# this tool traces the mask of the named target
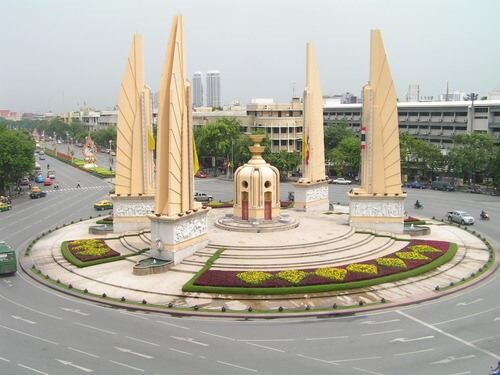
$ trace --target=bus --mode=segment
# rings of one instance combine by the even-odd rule
[[[14,274],[17,270],[17,263],[16,254],[14,250],[8,245],[4,241],[0,241],[0,274]]]

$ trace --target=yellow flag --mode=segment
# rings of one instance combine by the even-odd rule
[[[148,149],[151,151],[155,149],[155,140],[151,131],[149,129],[148,132]]]
[[[302,147],[302,157],[305,161],[306,165],[308,165],[309,159],[309,153],[308,136],[306,136],[306,131],[304,128],[303,132]]]
[[[193,134],[193,170],[194,174],[195,174],[199,171],[200,167],[197,153],[195,141],[194,136]]]

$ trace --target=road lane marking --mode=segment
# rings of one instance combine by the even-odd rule
[[[131,337],[130,336],[126,336],[126,338],[147,344],[155,346],[161,346],[158,344],[154,343],[140,339]]]
[[[115,346],[114,348],[122,352],[135,355],[144,358],[148,359],[152,359],[155,357],[146,354],[135,352],[130,349],[118,347]]]
[[[368,325],[382,324],[389,323],[398,322],[401,320],[399,319],[391,319],[393,320],[388,320],[379,322],[375,321],[366,321],[359,323],[362,324],[370,324]]]
[[[19,316],[11,315],[11,317],[17,320],[18,320],[31,324],[38,324],[35,321],[31,321],[20,317]]]
[[[239,339],[236,341],[247,342],[287,342],[294,341],[294,339]]]
[[[398,329],[394,330],[384,331],[369,333],[363,334],[360,336],[369,336],[383,334],[392,333],[402,331],[402,329]]]
[[[461,302],[456,304],[456,306],[466,306],[479,302],[483,301],[483,298],[480,298],[473,301],[469,302]]]
[[[311,338],[305,338],[305,341],[325,340],[329,340],[338,339],[347,338],[350,336],[335,336],[331,337],[327,337]]]
[[[78,369],[85,372],[93,372],[93,370],[86,368],[82,366],[77,365],[72,362],[64,360],[58,359],[55,360],[66,366],[70,366]]]
[[[330,364],[338,365],[339,364],[332,361],[325,360],[317,358],[304,355],[299,354],[295,354],[298,356],[302,358],[305,358],[313,360]]]
[[[431,364],[440,364],[449,363],[455,361],[464,359],[468,359],[475,358],[475,355],[471,354],[473,355],[471,355],[460,357],[451,356],[439,361],[432,362]]]
[[[36,336],[30,334],[14,329],[1,325],[0,326],[0,327],[29,337],[43,341],[49,343],[56,345],[58,345],[58,343]]]
[[[267,349],[280,352],[285,352],[284,350],[276,349],[277,348],[272,348],[267,346],[256,344],[257,343],[246,342],[246,344]]]
[[[379,373],[364,369],[354,367],[353,369],[365,372],[370,374],[379,375],[385,375],[380,373]]]
[[[426,336],[414,338],[397,338],[390,341],[392,342],[410,342],[417,341],[434,338],[434,336],[432,335],[428,336]]]
[[[200,331],[200,333],[216,337],[232,341],[236,341],[234,340],[236,339],[228,337],[215,334],[203,331]]]
[[[188,342],[202,346],[209,346],[209,344],[204,343],[195,341],[194,338],[184,337],[169,336],[180,341],[184,341]]]
[[[49,375],[49,374],[35,369],[21,364],[18,364],[18,366],[22,367],[43,375]]]
[[[70,350],[72,350],[80,353],[83,354],[96,358],[100,358],[100,356],[96,355],[80,350],[70,347],[67,348]]]
[[[365,357],[348,359],[340,360],[333,360],[330,362],[337,364],[343,362],[361,361],[366,360],[370,360],[383,358],[380,356],[375,356],[373,357]]]
[[[434,323],[433,326],[449,323],[457,321],[474,317],[480,315],[496,310],[500,309],[500,305],[499,307],[495,307],[490,309],[484,310],[481,311],[473,314],[471,314],[456,318],[445,321]]]
[[[62,320],[63,318],[40,312],[34,309],[28,307],[24,305],[20,304],[1,295],[0,294],[0,298],[1,298],[9,302],[10,303],[15,305],[26,309],[30,311],[38,313],[42,315],[56,319]]]
[[[259,372],[256,370],[244,367],[238,365],[225,362],[221,361],[218,360],[217,362],[225,365],[234,367],[245,370],[253,372]]]
[[[408,318],[409,319],[414,321],[430,329],[440,333],[446,336],[463,344],[473,348],[496,359],[500,356],[500,355],[494,353],[483,349],[474,344],[444,331],[432,325],[425,322],[406,313],[400,310],[395,310],[395,312]]]
[[[0,360],[2,360],[6,362],[10,362],[10,360],[2,357],[0,357]]]
[[[166,325],[175,327],[183,329],[189,329],[189,327],[182,326],[174,324],[161,321],[157,320],[158,323],[164,324]]]
[[[417,354],[425,352],[433,351],[436,349],[431,348],[430,349],[426,349],[415,351],[403,353],[399,353],[393,355],[395,356],[401,356],[408,355]]]
[[[170,350],[180,353],[188,355],[193,355],[193,354],[188,352],[172,348],[169,348]]]
[[[132,369],[142,372],[146,372],[145,371],[144,369],[137,368],[123,363],[112,360],[110,360],[110,362],[118,365],[126,367]]]
[[[102,332],[111,334],[116,335],[116,333],[99,328],[88,325],[81,323],[76,322],[73,324],[75,324],[88,328],[100,331]]]
[[[85,316],[88,316],[89,314],[81,312],[80,310],[76,309],[67,308],[59,307],[63,310],[69,312],[73,312],[73,313]]]

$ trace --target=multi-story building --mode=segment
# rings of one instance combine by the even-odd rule
[[[418,102],[420,99],[420,92],[419,85],[415,84],[411,84],[410,86],[409,84],[408,92],[406,96],[406,101],[409,102]]]
[[[207,101],[206,105],[209,107],[213,107],[217,108],[221,107],[221,81],[220,72],[216,70],[207,72],[206,83],[206,88],[207,92],[206,93]]]
[[[473,108],[470,101],[442,102],[410,102],[397,104],[399,125],[399,132],[407,132],[415,138],[427,140],[441,148],[447,148],[452,145],[451,135],[469,132],[487,133],[497,138],[500,145],[500,100],[480,100],[474,102]],[[325,125],[343,120],[347,121],[354,131],[360,131],[362,116],[362,104],[339,104],[324,107],[324,121]]]
[[[302,147],[303,125],[303,105],[299,98],[293,98],[291,103],[274,103],[272,99],[255,99],[245,107],[248,119],[248,126],[246,132],[251,133],[259,129],[264,130],[267,136],[271,141],[271,151],[276,152],[281,150],[285,150],[289,152],[300,152]]]
[[[194,73],[193,77],[192,92],[192,97],[193,95],[192,101],[193,107],[197,108],[198,107],[203,107],[204,103],[203,102],[203,83],[202,78],[203,80],[202,72],[198,72],[200,71]]]

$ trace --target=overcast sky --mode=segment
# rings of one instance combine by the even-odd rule
[[[369,75],[369,42],[371,29],[380,29],[399,99],[405,100],[409,84],[420,84],[420,95],[436,97],[445,91],[448,82],[450,91],[477,92],[481,97],[494,90],[500,90],[500,0],[420,0],[416,1],[388,0],[140,0],[0,0],[1,27],[0,40],[0,109],[39,113],[72,111],[84,105],[96,109],[111,109],[117,104],[119,88],[134,32],[143,35],[146,84],[157,91],[173,15],[180,13],[184,15],[188,80],[197,71],[220,70],[222,79],[222,101],[224,105],[239,99],[244,105],[254,98],[274,98],[276,102],[289,102],[293,94],[301,97],[305,84],[305,59],[306,41],[315,44],[320,77],[324,96],[349,92],[358,96]]]

